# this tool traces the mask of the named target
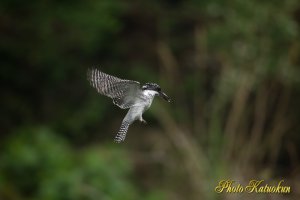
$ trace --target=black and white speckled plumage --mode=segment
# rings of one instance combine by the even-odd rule
[[[140,83],[136,81],[128,80],[121,79],[107,74],[100,71],[97,69],[93,68],[88,70],[87,77],[92,87],[96,88],[96,89],[99,93],[109,97],[113,99],[113,103],[117,105],[121,108],[124,109],[128,108],[134,105],[135,103],[134,98],[130,98],[137,93],[140,89]]]
[[[115,142],[119,143],[125,140],[126,134],[128,130],[130,123],[126,121],[123,121],[117,134],[114,139],[115,141]]]
[[[88,70],[87,77],[92,87],[94,87],[99,93],[109,97],[113,99],[113,103],[124,109],[130,108],[124,119],[122,123],[119,131],[114,140],[119,143],[125,140],[126,134],[129,127],[135,120],[139,120],[145,122],[142,117],[142,115],[151,105],[154,97],[160,93],[166,96],[162,98],[168,98],[165,94],[161,92],[159,85],[152,83],[147,83],[141,87],[140,83],[136,81],[122,79],[106,74],[95,68],[93,68]]]

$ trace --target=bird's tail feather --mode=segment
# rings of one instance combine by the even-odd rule
[[[126,136],[127,131],[129,127],[130,123],[126,121],[123,121],[119,130],[116,136],[115,137],[115,142],[119,143],[124,141]]]

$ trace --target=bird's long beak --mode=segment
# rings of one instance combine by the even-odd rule
[[[172,100],[165,94],[165,93],[160,91],[159,94],[160,97],[169,102]]]

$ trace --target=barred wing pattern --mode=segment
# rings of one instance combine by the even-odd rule
[[[136,81],[128,80],[121,79],[104,73],[97,69],[93,68],[89,69],[87,73],[87,77],[92,87],[96,88],[96,89],[99,93],[109,97],[113,99],[113,103],[117,105],[121,108],[124,109],[129,108],[138,104],[137,100],[141,90],[140,87],[140,83]]]
[[[109,97],[113,99],[113,103],[117,105],[123,109],[130,108],[122,123],[120,128],[115,138],[115,142],[119,143],[124,141],[129,127],[131,123],[135,120],[132,116],[132,111],[136,109],[139,106],[143,105],[144,98],[142,92],[139,82],[130,80],[126,80],[115,77],[104,73],[97,69],[93,68],[88,70],[87,74],[87,78],[89,81],[92,87],[96,88],[99,93]]]

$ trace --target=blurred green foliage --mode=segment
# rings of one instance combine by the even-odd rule
[[[4,84],[1,105],[8,105],[3,107],[2,111],[8,115],[1,115],[1,121],[3,128],[7,128],[21,124],[33,123],[38,119],[54,123],[63,121],[72,115],[69,111],[76,110],[78,103],[86,100],[90,110],[101,110],[106,106],[93,104],[93,99],[87,99],[83,90],[83,86],[85,86],[85,70],[92,63],[86,62],[96,56],[95,52],[102,51],[104,52],[112,48],[112,42],[115,33],[120,29],[121,25],[117,18],[121,11],[120,2],[116,1],[75,1],[71,3],[68,1],[31,1],[26,3],[19,1],[1,1],[1,39],[0,43],[1,61],[1,79]],[[92,111],[87,118],[92,118]],[[72,123],[77,125],[80,129],[80,123]],[[85,123],[84,118],[79,121]],[[60,125],[65,124],[65,122],[58,124]],[[97,105],[96,109],[92,108]]]
[[[74,149],[63,139],[44,127],[40,128],[32,128],[22,129],[16,133],[18,137],[8,139],[1,152],[3,154],[0,158],[0,189],[1,199],[46,199],[73,199],[129,199],[139,199],[139,192],[133,187],[133,183],[130,177],[132,167],[127,155],[121,150],[110,145],[93,146],[83,149]],[[152,196],[143,195],[146,200]]]

